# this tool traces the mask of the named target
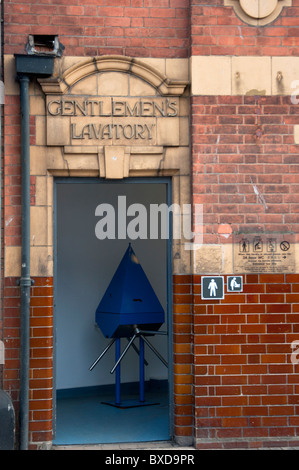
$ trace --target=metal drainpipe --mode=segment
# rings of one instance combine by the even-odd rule
[[[21,276],[20,280],[21,294],[21,356],[20,379],[20,450],[28,450],[29,412],[29,347],[30,331],[29,327],[30,315],[30,289],[31,285],[30,270],[30,179],[29,116],[29,77],[26,75],[19,75],[20,89],[21,125],[21,162],[22,184],[22,242],[21,265]]]
[[[30,78],[42,78],[49,77],[53,74],[54,58],[62,54],[64,46],[58,42],[58,36],[54,43],[59,45],[60,51],[55,51],[49,55],[42,54],[31,55],[15,54],[16,64],[16,71],[20,86],[21,129],[21,164],[22,186],[22,221],[21,225],[22,231],[21,266],[21,276],[19,284],[21,288],[21,332],[20,387],[20,410],[19,414],[20,428],[20,439],[19,446],[21,450],[27,450],[29,442],[29,365],[30,343],[30,288],[33,283],[30,277],[30,139],[29,118],[30,112],[29,103],[29,86]]]

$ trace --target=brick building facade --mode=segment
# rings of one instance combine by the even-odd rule
[[[15,67],[15,54],[25,54],[29,35],[56,35],[65,48],[62,57],[55,58],[53,75],[48,78],[30,78],[30,173],[31,277],[34,281],[30,297],[29,447],[51,446],[53,437],[55,330],[55,306],[53,300],[55,277],[53,182],[56,178],[98,178],[111,179],[168,177],[172,185],[172,202],[203,205],[203,225],[194,220],[194,231],[202,234],[202,243],[194,250],[185,250],[183,241],[172,243],[171,308],[169,320],[172,326],[170,341],[172,345],[171,394],[173,424],[170,438],[178,443],[194,445],[197,449],[250,448],[298,445],[299,420],[298,415],[299,366],[293,353],[299,336],[298,211],[299,91],[299,0],[285,0],[254,2],[260,6],[256,11],[249,2],[233,0],[39,0],[25,1],[3,0],[2,52],[5,95],[2,117],[2,265],[0,335],[5,347],[5,362],[0,368],[1,387],[11,395],[18,417],[20,390],[20,288],[17,284],[21,274],[21,131],[20,90]],[[129,142],[128,136],[100,143],[89,134],[86,140],[68,134],[69,125],[83,125],[83,113],[76,115],[68,107],[62,113],[60,100],[79,101],[83,95],[95,100],[97,96],[132,103],[137,99],[167,100],[178,107],[177,115],[150,121],[157,131],[153,141]],[[202,276],[224,276],[225,298],[218,300],[202,299]],[[242,292],[228,292],[228,276],[243,276]],[[119,153],[123,165],[116,177],[109,154],[109,145]],[[256,239],[261,250],[253,247]]]

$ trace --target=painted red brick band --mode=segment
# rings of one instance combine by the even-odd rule
[[[293,0],[293,7],[288,7],[284,8],[280,16],[266,27],[253,27],[241,21],[235,13],[232,7],[223,7],[223,0],[215,0],[211,1],[193,0],[190,4],[191,11],[190,15],[191,19],[191,55],[221,55],[244,56],[297,56],[299,51],[298,34],[298,24],[299,4],[298,0]]]
[[[173,275],[173,336],[174,368],[174,413],[175,435],[187,437],[193,436],[194,417],[194,410],[193,365],[194,361],[193,354],[192,299],[192,275]]]
[[[29,422],[29,443],[52,441],[53,389],[53,279],[49,277],[43,278],[33,278],[34,284],[31,290],[30,319],[30,343]],[[4,323],[5,363],[3,384],[5,389],[10,395],[14,404],[17,418],[16,423],[18,427],[18,408],[20,383],[19,379],[20,357],[20,289],[17,285],[18,278],[5,278]]]
[[[130,56],[159,57],[188,57],[190,46],[192,55],[250,55],[279,56],[298,55],[298,39],[297,20],[299,8],[298,0],[293,0],[293,6],[284,8],[278,19],[266,27],[254,28],[241,21],[235,13],[232,7],[223,7],[223,0],[203,1],[175,0],[151,1],[153,0],[94,1],[82,2],[63,0],[53,3],[41,1],[33,2],[6,2],[4,7],[6,30],[5,54],[23,52],[28,34],[58,34],[66,47],[68,55],[84,55],[89,56],[107,54],[122,54]]]

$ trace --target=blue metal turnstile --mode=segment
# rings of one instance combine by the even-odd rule
[[[145,402],[144,379],[144,367],[147,363],[144,356],[145,344],[150,348],[167,368],[167,362],[148,340],[148,336],[159,334],[166,335],[167,333],[159,330],[165,320],[165,313],[132,248],[130,243],[96,311],[96,324],[106,338],[112,338],[109,344],[91,366],[89,370],[93,369],[114,343],[115,345],[115,364],[110,372],[115,374],[115,401],[104,403],[121,408],[150,405],[155,403]],[[121,400],[121,374],[120,363],[131,346],[139,354],[139,400]],[[121,354],[120,338],[128,338],[128,343]],[[133,342],[139,337],[139,351]]]

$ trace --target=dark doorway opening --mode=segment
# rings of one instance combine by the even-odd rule
[[[141,203],[150,214],[150,204],[170,204],[170,181],[166,179],[129,179],[124,182],[105,182],[97,179],[57,178],[55,182],[55,279],[54,283],[55,307],[55,377],[56,396],[55,417],[55,445],[87,444],[169,440],[172,435],[172,366],[171,333],[172,329],[171,314],[171,296],[170,239],[150,239],[150,231],[145,239],[118,238],[118,196],[125,197],[126,207]],[[144,271],[165,311],[165,324],[161,327],[168,335],[154,335],[150,341],[168,363],[167,368],[150,349],[145,346],[145,358],[148,364],[145,368],[145,401],[154,401],[157,405],[119,409],[102,403],[115,398],[115,375],[110,372],[116,362],[114,349],[109,350],[94,369],[90,371],[90,366],[110,341],[95,326],[95,311],[111,280],[130,242]],[[139,381],[138,355],[132,347],[121,362],[121,399],[138,397]],[[115,209],[116,221],[115,239],[98,239],[95,228],[99,218],[95,214],[99,204],[108,204]],[[126,338],[121,338],[121,351],[128,345]],[[127,223],[135,219],[127,217]]]

